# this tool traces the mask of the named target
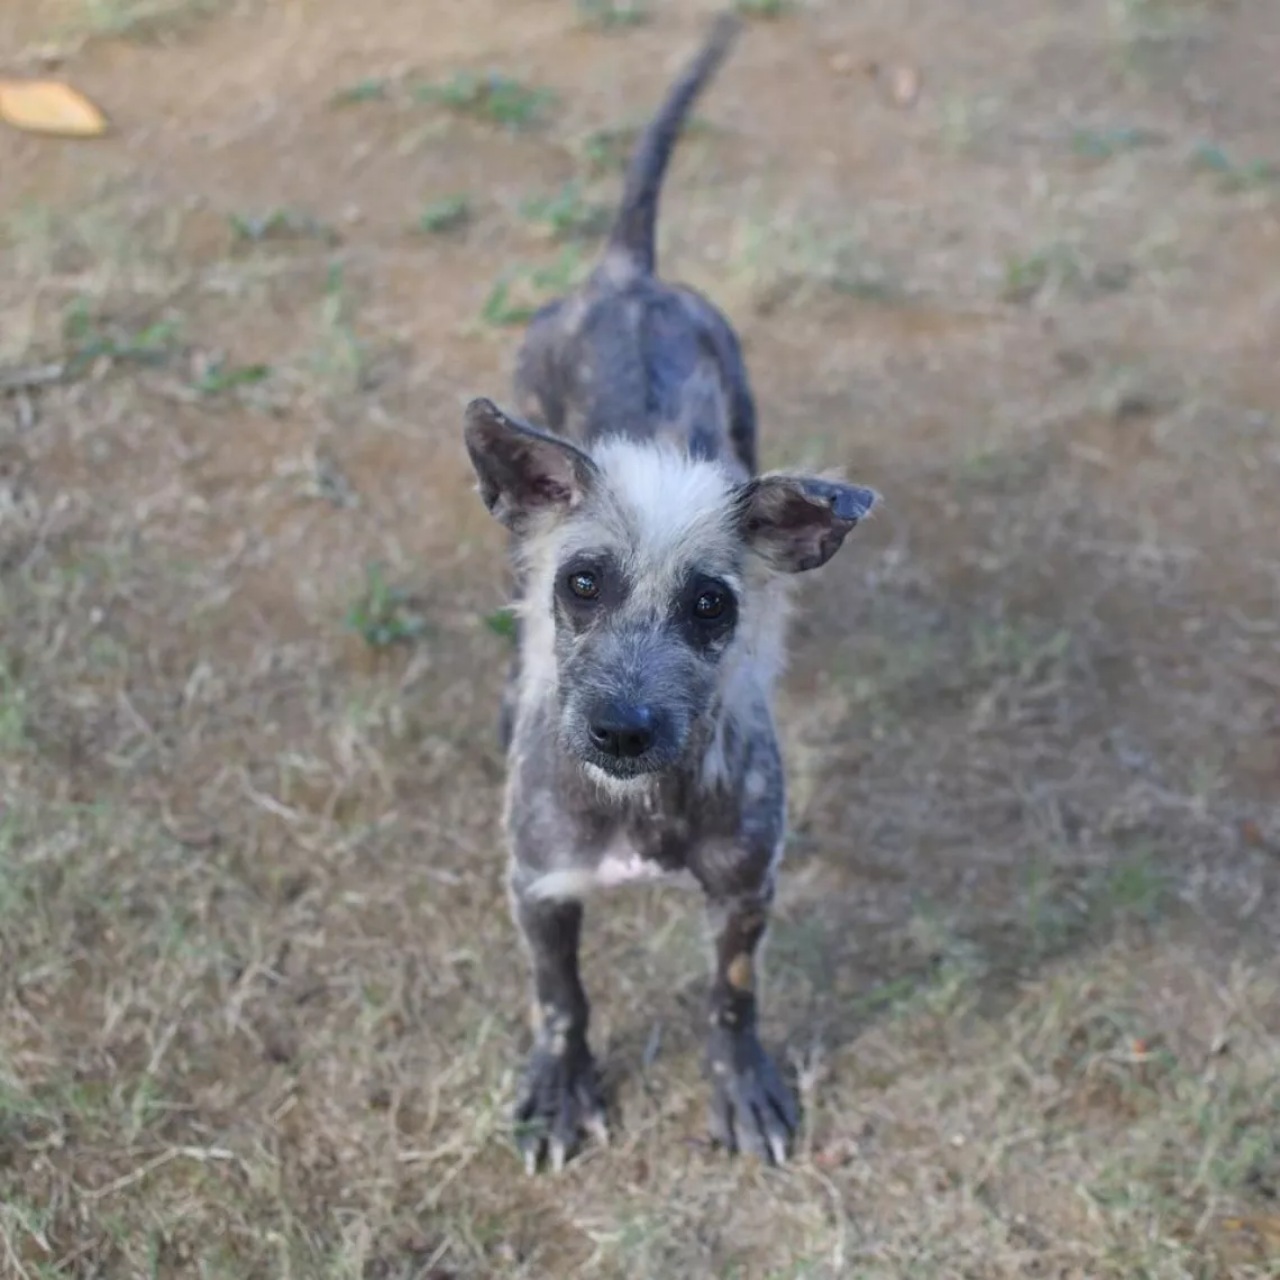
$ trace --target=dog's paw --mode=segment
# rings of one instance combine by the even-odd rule
[[[786,1161],[789,1140],[798,1127],[798,1110],[793,1096],[773,1062],[753,1033],[742,1032],[713,1041],[709,1057],[713,1090],[710,1123],[713,1139],[732,1152],[745,1152],[778,1165]]]
[[[596,1065],[585,1043],[558,1046],[540,1045],[534,1049],[526,1065],[515,1110],[516,1140],[528,1174],[535,1173],[544,1159],[554,1171],[561,1170],[584,1130],[603,1144],[608,1142],[607,1120]]]

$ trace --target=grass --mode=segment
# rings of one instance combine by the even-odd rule
[[[140,40],[155,39],[181,32],[193,23],[213,15],[225,6],[227,0],[79,0],[81,11],[77,25],[94,36]]]
[[[549,89],[526,85],[516,78],[494,71],[481,72],[459,71],[445,81],[418,85],[413,92],[418,101],[440,106],[453,112],[513,130],[529,129],[543,122],[557,99]]]
[[[487,628],[494,634],[502,638],[513,641],[516,637],[517,625],[516,615],[511,608],[503,608],[484,616],[484,622]]]
[[[604,126],[589,131],[576,142],[576,149],[581,163],[589,175],[596,176],[619,172],[625,169],[646,121],[637,121]],[[715,126],[695,113],[686,120],[681,138],[687,146],[688,139],[711,136],[716,132]]]
[[[590,264],[577,247],[569,245],[550,263],[517,267],[506,271],[493,285],[482,306],[481,319],[485,325],[492,327],[507,327],[527,323],[541,305],[562,294],[584,278]]]
[[[331,104],[338,107],[385,100],[390,96],[390,84],[386,79],[374,77],[361,80],[336,92],[330,99]]]
[[[520,212],[525,219],[542,229],[551,239],[558,241],[596,238],[608,230],[614,212],[609,206],[587,199],[579,182],[569,181],[553,196],[527,198],[520,204]]]
[[[136,326],[96,316],[90,303],[84,299],[77,299],[70,307],[63,322],[63,335],[70,353],[66,361],[66,376],[77,377],[100,363],[106,365],[163,363],[173,354],[178,328],[176,320],[162,320]]]
[[[740,14],[756,18],[775,19],[782,16],[794,7],[795,0],[733,0],[733,9]]]
[[[382,649],[409,642],[420,636],[425,628],[425,619],[413,610],[411,598],[407,592],[388,583],[381,566],[373,565],[367,569],[364,587],[347,612],[345,622],[348,629],[357,633],[371,649]]]
[[[640,125],[615,125],[592,130],[580,141],[579,150],[583,161],[590,173],[597,174],[622,171],[625,167],[640,132]]]
[[[1233,160],[1222,147],[1211,143],[1200,143],[1193,150],[1189,161],[1193,169],[1213,176],[1219,190],[1227,193],[1280,190],[1280,165],[1265,161],[1238,162]]]
[[[241,365],[228,364],[224,359],[217,359],[209,363],[198,376],[195,384],[198,391],[205,395],[214,396],[261,383],[271,377],[271,367],[264,363]]]
[[[751,215],[739,218],[735,228],[732,268],[748,286],[756,309],[766,314],[781,306],[803,305],[819,296],[839,296],[868,301],[889,301],[898,295],[902,288],[885,267],[867,255],[858,237],[848,230],[828,227],[803,218]]]
[[[307,213],[288,209],[275,209],[259,214],[231,214],[229,220],[233,236],[237,241],[254,244],[266,241],[297,240],[316,240],[334,244],[337,238],[333,229]]]
[[[650,21],[652,16],[647,0],[575,0],[578,13],[585,25],[605,30],[634,27]]]
[[[1166,135],[1156,130],[1132,126],[1102,129],[1083,128],[1075,130],[1071,137],[1071,146],[1075,154],[1090,160],[1105,161],[1123,153],[1160,146],[1167,141]]]
[[[1022,303],[1029,302],[1047,290],[1059,290],[1065,287],[1081,286],[1086,276],[1079,254],[1069,246],[1058,244],[1026,255],[1009,258],[1005,266],[1003,296],[1007,301]]]
[[[353,394],[364,386],[369,366],[368,345],[358,332],[354,317],[355,305],[346,284],[344,271],[339,264],[329,267],[319,314],[317,340],[311,356],[312,368],[335,394]]]
[[[517,78],[495,70],[476,71],[463,69],[442,80],[401,84],[386,77],[367,77],[339,90],[329,98],[330,107],[341,108],[364,104],[387,102],[407,96],[409,101],[439,107],[452,113],[518,132],[533,129],[546,123],[557,101],[555,94],[547,88],[526,84]]]
[[[455,193],[430,202],[423,208],[417,220],[417,230],[428,235],[438,235],[455,231],[466,225],[474,215],[471,199],[465,193]]]
[[[1005,263],[1002,296],[1005,301],[1022,304],[1064,293],[1083,298],[1122,291],[1131,286],[1134,268],[1126,261],[1091,262],[1081,250],[1065,242],[1055,242],[1025,255],[1010,256]]]

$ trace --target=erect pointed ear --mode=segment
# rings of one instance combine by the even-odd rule
[[[821,567],[838,551],[848,533],[869,514],[879,497],[867,488],[805,476],[773,475],[756,478],[743,486],[739,497],[740,525],[748,547],[782,572],[794,573]]]
[[[556,508],[569,510],[580,502],[598,472],[593,460],[567,441],[527,426],[505,415],[490,399],[474,399],[466,408],[465,444],[479,482],[479,491],[489,511],[508,528],[520,533],[537,513]]]

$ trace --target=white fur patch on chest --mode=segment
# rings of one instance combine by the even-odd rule
[[[596,870],[596,877],[602,889],[640,883],[659,883],[677,878],[682,873],[668,871],[652,860],[643,858],[633,850],[628,849],[624,851],[608,851]]]
[[[591,893],[634,885],[663,885],[688,889],[700,887],[693,876],[687,869],[669,870],[651,859],[644,858],[625,840],[617,840],[610,844],[597,864],[547,872],[533,881],[525,891],[531,897],[543,900],[560,900],[581,898]]]

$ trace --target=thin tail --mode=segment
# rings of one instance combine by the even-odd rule
[[[725,13],[716,19],[703,46],[672,87],[663,105],[642,134],[629,161],[620,209],[610,236],[606,258],[624,259],[632,268],[651,275],[656,265],[656,223],[662,182],[674,147],[690,109],[726,57],[742,23],[733,14]]]

